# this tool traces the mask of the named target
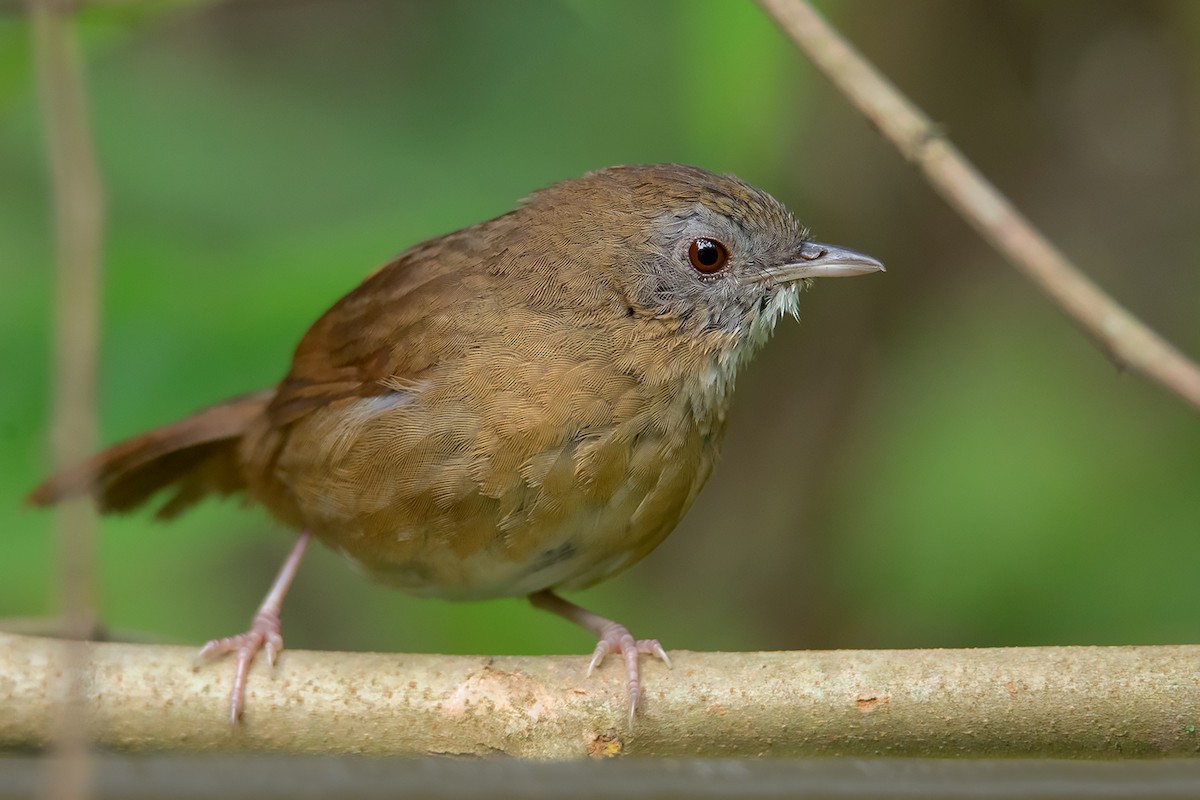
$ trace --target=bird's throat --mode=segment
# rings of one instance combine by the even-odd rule
[[[711,356],[704,368],[696,375],[687,391],[697,419],[713,419],[723,426],[726,414],[731,404],[734,385],[738,372],[769,339],[781,317],[787,314],[799,320],[798,301],[799,285],[792,284],[776,288],[769,297],[750,312],[742,326],[725,334],[719,345],[712,350]]]

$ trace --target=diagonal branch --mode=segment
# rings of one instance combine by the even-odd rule
[[[1200,368],[1096,286],[1020,214],[1007,199],[972,166],[937,127],[830,26],[806,0],[756,0],[796,45],[923,175],[980,234],[1057,303],[1088,335],[1095,339],[1117,365],[1138,371],[1200,409]]]

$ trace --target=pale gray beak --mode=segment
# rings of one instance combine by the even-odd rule
[[[809,278],[844,277],[863,275],[886,270],[882,262],[863,253],[850,249],[817,242],[805,242],[800,248],[795,261],[778,266],[767,267],[765,277],[773,283],[782,284]]]

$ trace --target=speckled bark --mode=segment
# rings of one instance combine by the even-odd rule
[[[200,751],[250,749],[300,753],[503,754],[548,759],[637,755],[723,757],[840,755],[948,756],[1143,757],[1200,755],[1200,646],[1104,648],[1061,647],[964,650],[713,653],[672,652],[675,669],[644,659],[646,694],[632,733],[625,727],[625,673],[614,659],[585,680],[585,657],[484,657],[287,651],[274,670],[257,663],[252,673],[244,722],[234,731],[226,720],[230,664],[194,665],[192,648],[90,643],[86,647],[88,717],[95,741],[112,748]],[[49,739],[67,643],[43,638],[0,634],[0,748],[39,746]]]

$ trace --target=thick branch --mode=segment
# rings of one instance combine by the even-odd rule
[[[746,653],[673,653],[674,671],[644,659],[646,695],[633,733],[626,730],[624,672],[614,660],[585,680],[585,657],[486,657],[288,651],[273,671],[259,663],[252,673],[244,723],[231,730],[226,709],[230,663],[193,667],[194,649],[148,645],[87,644],[85,711],[97,742],[115,748],[199,751],[250,749],[298,753],[465,754],[499,753],[551,759],[619,754],[708,757],[830,755],[1104,757],[1200,754],[1200,646]],[[0,633],[0,748],[41,746],[49,742],[65,642]]]
[[[1195,406],[1200,408],[1200,368],[1102,291],[1026,220],[1009,201],[968,162],[942,132],[848,43],[804,0],[757,0],[797,46],[872,123],[899,149],[903,156],[918,167],[932,185],[977,231],[1053,300],[1121,366],[1141,372]]]

